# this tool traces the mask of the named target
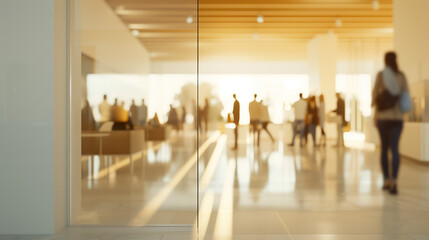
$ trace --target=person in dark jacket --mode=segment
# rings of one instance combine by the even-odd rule
[[[311,133],[313,141],[313,145],[316,146],[316,128],[318,121],[318,110],[316,104],[316,99],[313,95],[309,100],[308,109],[307,107],[308,121],[308,129],[309,133]]]
[[[235,126],[234,131],[235,139],[235,143],[233,149],[234,150],[238,149],[238,131],[240,116],[240,106],[239,102],[236,97],[236,94],[233,94],[234,101],[233,108],[233,119]]]
[[[172,125],[175,130],[178,130],[179,128],[179,121],[176,109],[171,105],[170,106],[170,111],[168,113],[168,117],[167,124],[168,124]]]

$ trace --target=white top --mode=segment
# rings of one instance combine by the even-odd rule
[[[143,104],[139,107],[138,111],[139,115],[139,120],[141,121],[145,121],[147,120],[148,108],[145,104]]]
[[[307,101],[303,100],[304,99],[299,99],[298,101],[293,104],[295,115],[295,120],[305,120],[305,118],[307,111]]]
[[[261,102],[260,105],[261,119],[259,119],[263,122],[270,122],[269,112],[268,110],[268,106],[264,105]]]
[[[260,120],[260,103],[259,103],[255,100],[249,103],[249,109],[250,121],[255,120]]]
[[[101,116],[100,118],[100,122],[103,122],[110,121],[111,107],[109,103],[105,100],[103,102],[99,104],[99,111]]]

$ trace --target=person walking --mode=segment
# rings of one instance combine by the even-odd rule
[[[257,142],[259,146],[259,140],[260,132],[259,128],[260,120],[260,105],[257,101],[257,94],[254,94],[254,99],[253,101],[249,103],[249,110],[250,124],[251,130],[253,137],[253,143],[256,144],[256,142]]]
[[[312,135],[313,145],[313,146],[317,146],[316,141],[316,128],[318,121],[318,110],[316,104],[316,98],[315,96],[311,96],[313,97],[309,98],[307,111],[308,123],[308,132]]]
[[[260,131],[265,130],[269,136],[273,143],[274,142],[275,142],[274,138],[270,132],[269,131],[267,127],[270,122],[270,118],[268,108],[269,107],[263,104],[263,100],[261,100],[259,104],[261,117],[260,116],[260,121],[262,125],[262,127]],[[258,144],[259,146],[259,142],[258,140]]]
[[[333,146],[335,147],[344,147],[343,127],[344,127],[346,122],[345,119],[345,103],[343,99],[342,98],[340,93],[336,93],[337,101],[337,107],[336,109],[331,112],[333,112],[337,114],[337,141],[336,145]]]
[[[177,112],[175,108],[170,103],[170,109],[168,113],[168,115],[167,124],[173,125],[172,126],[175,130],[179,130],[179,120]]]
[[[184,130],[185,128],[187,113],[186,106],[183,105],[182,107],[181,120],[181,129]]]
[[[324,129],[325,117],[325,107],[324,96],[322,93],[319,97],[319,101],[318,114],[319,125],[321,129],[321,137],[319,145],[322,146],[326,146],[326,134]]]
[[[305,121],[307,109],[307,105],[308,105],[307,101],[303,99],[303,95],[301,92],[299,95],[300,99],[296,102],[293,105],[295,116],[295,120],[293,126],[293,135],[292,140],[289,146],[294,146],[295,138],[299,128],[300,134],[300,146],[302,146],[302,142],[304,133]]]
[[[201,122],[204,123],[204,133],[207,133],[209,128],[208,126],[209,120],[209,116],[210,106],[209,99],[207,98],[205,98],[205,103],[204,107],[201,110]]]
[[[237,150],[238,148],[238,132],[240,116],[240,106],[239,102],[236,97],[236,94],[233,94],[234,101],[233,108],[233,119],[235,126],[234,130],[235,142],[233,149],[233,150]]]
[[[398,100],[390,107],[386,109],[380,109],[380,100],[386,101],[386,91],[395,99],[399,99],[399,95],[404,92],[408,92],[408,84],[405,75],[399,70],[396,55],[394,52],[389,52],[385,54],[385,68],[377,74],[374,87],[372,93],[372,105],[376,107],[374,117],[381,141],[381,165],[384,179],[383,190],[389,190],[390,193],[395,195],[398,193],[397,186],[397,181],[400,164],[400,157],[398,149],[399,141],[403,126],[403,116],[404,114],[401,110],[400,105]],[[389,168],[388,150],[390,149],[392,154],[391,167],[392,171],[390,175]]]

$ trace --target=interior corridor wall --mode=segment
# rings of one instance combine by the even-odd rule
[[[429,22],[429,1],[425,0],[394,0],[394,41],[395,49],[398,55],[398,62],[399,66],[405,73],[409,82],[411,83],[424,80],[429,78],[429,49],[428,45],[429,41],[429,29],[427,25]]]
[[[1,0],[0,5],[0,29],[2,29],[0,44],[0,93],[1,99],[0,110],[0,234],[49,234],[64,227],[66,222],[66,78],[66,0]]]
[[[428,26],[429,20],[429,1],[425,0],[394,0],[394,26],[395,30],[394,37],[395,50],[398,55],[398,60],[399,68],[404,72],[407,77],[412,97],[418,99],[415,103],[415,112],[422,111],[423,116],[428,116],[428,107],[429,89],[426,87],[429,80],[429,30]],[[429,161],[429,153],[428,148],[429,136],[428,132],[429,126],[429,122],[406,122],[404,126],[399,149],[401,154],[414,159],[422,161]]]
[[[95,60],[95,69],[96,73],[146,74],[150,73],[150,58],[147,50],[137,37],[133,36],[128,28],[108,5],[104,0],[93,0],[87,1],[83,0],[79,0],[81,7],[77,10],[80,18],[81,28],[81,42],[82,52]]]

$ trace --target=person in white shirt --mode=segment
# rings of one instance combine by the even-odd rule
[[[260,104],[256,101],[257,95],[258,94],[254,94],[254,99],[253,101],[249,103],[249,109],[250,123],[251,131],[253,134],[254,143],[256,143],[255,139],[257,133],[257,141],[259,144],[259,138],[260,132],[259,128],[260,120],[261,113],[260,115]]]
[[[109,103],[107,101],[107,96],[105,93],[103,97],[103,103],[102,101],[99,105],[100,118],[100,122],[103,123],[109,121],[110,121],[111,115],[111,107]]]
[[[263,104],[263,100],[261,100],[260,103],[260,107],[261,119],[260,119],[262,126],[261,130],[265,130],[269,136],[273,143],[275,141],[272,135],[269,131],[267,127],[270,122],[270,117],[269,115],[268,106],[267,106]],[[258,144],[259,146],[259,141]]]
[[[307,105],[308,105],[307,101],[303,99],[303,96],[301,92],[299,95],[300,99],[296,102],[293,105],[294,110],[295,114],[295,120],[293,126],[293,135],[292,140],[289,146],[294,146],[294,143],[296,135],[299,128],[300,134],[300,146],[302,146],[302,141],[304,133],[305,121],[305,119],[307,111]]]

